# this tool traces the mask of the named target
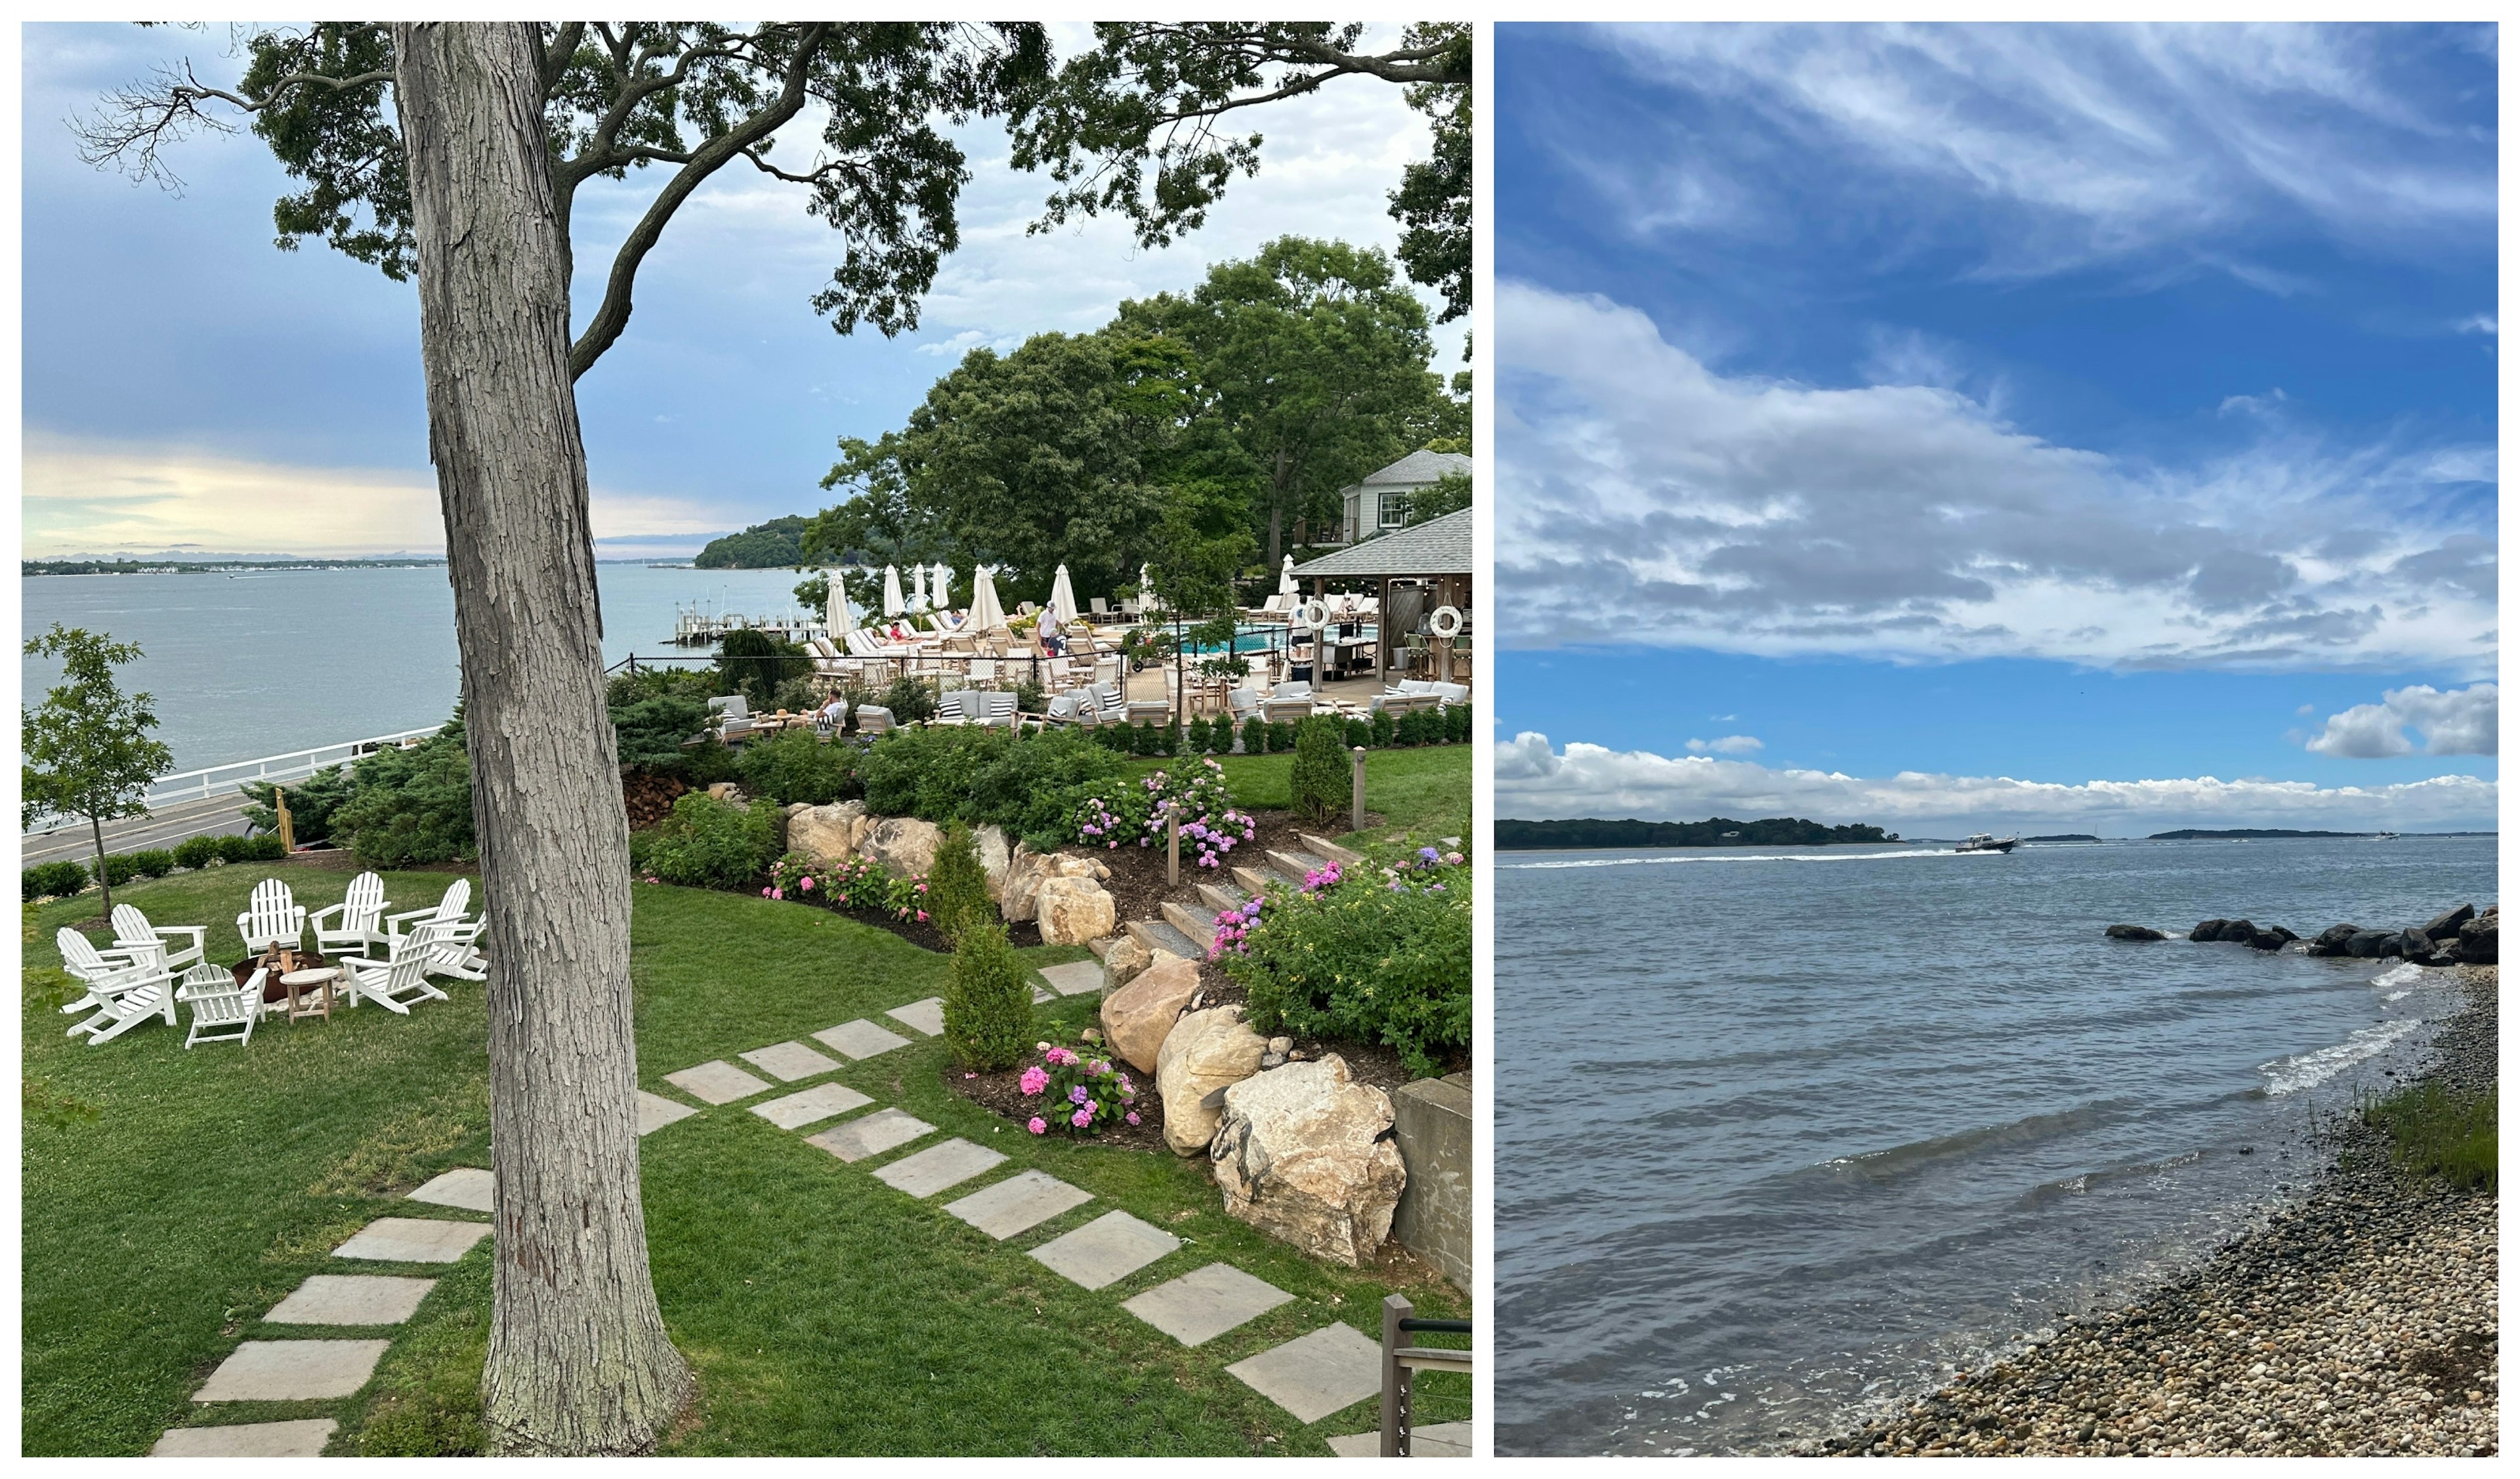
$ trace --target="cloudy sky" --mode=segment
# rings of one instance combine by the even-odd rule
[[[1505,26],[1499,34],[1498,304],[1502,816],[1807,815],[1918,830],[2016,825],[2118,834],[2177,825],[2489,827],[2496,771],[2496,59],[2491,28]]]
[[[328,555],[440,550],[411,289],[319,246],[274,250],[270,206],[292,184],[250,134],[195,137],[172,156],[187,188],[173,195],[81,165],[65,121],[87,112],[101,93],[188,56],[206,79],[228,83],[242,70],[224,28],[143,31],[124,24],[24,27],[24,542],[29,555],[180,548]],[[1236,181],[1204,229],[1163,251],[1144,252],[1107,221],[1027,238],[1049,181],[1008,170],[1003,131],[975,126],[961,138],[974,176],[961,198],[962,250],[947,260],[916,335],[837,336],[808,303],[839,259],[832,232],[804,214],[802,193],[748,171],[725,170],[686,205],[643,270],[631,328],[579,385],[600,537],[612,555],[692,551],[715,533],[820,507],[836,437],[890,429],[968,347],[1098,328],[1123,298],[1193,287],[1209,266],[1287,233],[1394,246],[1386,198],[1407,162],[1427,154],[1425,124],[1386,83],[1350,78],[1249,118],[1267,137],[1259,177]],[[591,305],[615,245],[657,182],[636,178],[580,193],[577,298]],[[1437,334],[1444,369],[1461,353],[1461,325]],[[799,118],[792,147],[809,150],[816,120]],[[1081,32],[1056,31],[1063,56]]]

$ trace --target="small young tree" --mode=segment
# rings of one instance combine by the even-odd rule
[[[146,814],[145,793],[150,782],[173,768],[171,750],[146,733],[158,726],[150,694],[121,692],[113,670],[142,656],[140,646],[56,623],[44,635],[25,642],[24,653],[60,659],[66,681],[51,690],[37,709],[22,712],[22,827],[47,816],[79,817],[88,820],[106,914],[112,908],[102,835],[103,821]]]
[[[965,928],[958,940],[942,1006],[944,1038],[956,1061],[968,1070],[987,1071],[1011,1067],[1022,1059],[1033,1034],[1032,1006],[1025,970],[1001,926],[991,922]]]
[[[1303,720],[1297,727],[1295,748],[1290,770],[1290,789],[1293,809],[1316,823],[1326,822],[1348,809],[1351,797],[1352,768],[1342,742],[1346,722],[1337,716],[1324,715]]]
[[[976,853],[969,829],[959,820],[946,824],[928,874],[927,906],[931,921],[950,944],[957,942],[968,928],[993,922],[993,907],[987,895],[986,873]]]

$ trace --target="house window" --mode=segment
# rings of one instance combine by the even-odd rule
[[[1382,493],[1378,498],[1380,527],[1386,529],[1405,527],[1408,503],[1408,495],[1404,493]]]

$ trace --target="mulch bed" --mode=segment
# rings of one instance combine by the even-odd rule
[[[1049,1097],[1028,1098],[1021,1093],[1019,1081],[1025,1066],[966,1077],[968,1071],[948,1061],[939,1075],[946,1087],[1019,1127],[1037,1114],[1048,1116]],[[1141,1075],[1132,1068],[1128,1070],[1138,1093],[1131,1105],[1140,1113],[1141,1123],[1133,1127],[1121,1121],[1097,1136],[1075,1138],[1112,1147],[1174,1154],[1162,1139],[1163,1118],[1160,1098],[1155,1094],[1151,1075]]]

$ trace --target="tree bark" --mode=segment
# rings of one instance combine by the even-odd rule
[[[543,120],[539,38],[531,23],[395,23],[395,97],[410,165],[431,458],[438,475],[455,603],[486,913],[495,1254],[493,1320],[482,1385],[483,1417],[493,1448],[505,1453],[611,1455],[649,1452],[691,1392],[692,1375],[666,1333],[652,1284],[640,1183],[629,954],[630,883],[614,738],[605,704],[585,461],[569,370],[567,249],[560,235]]]

